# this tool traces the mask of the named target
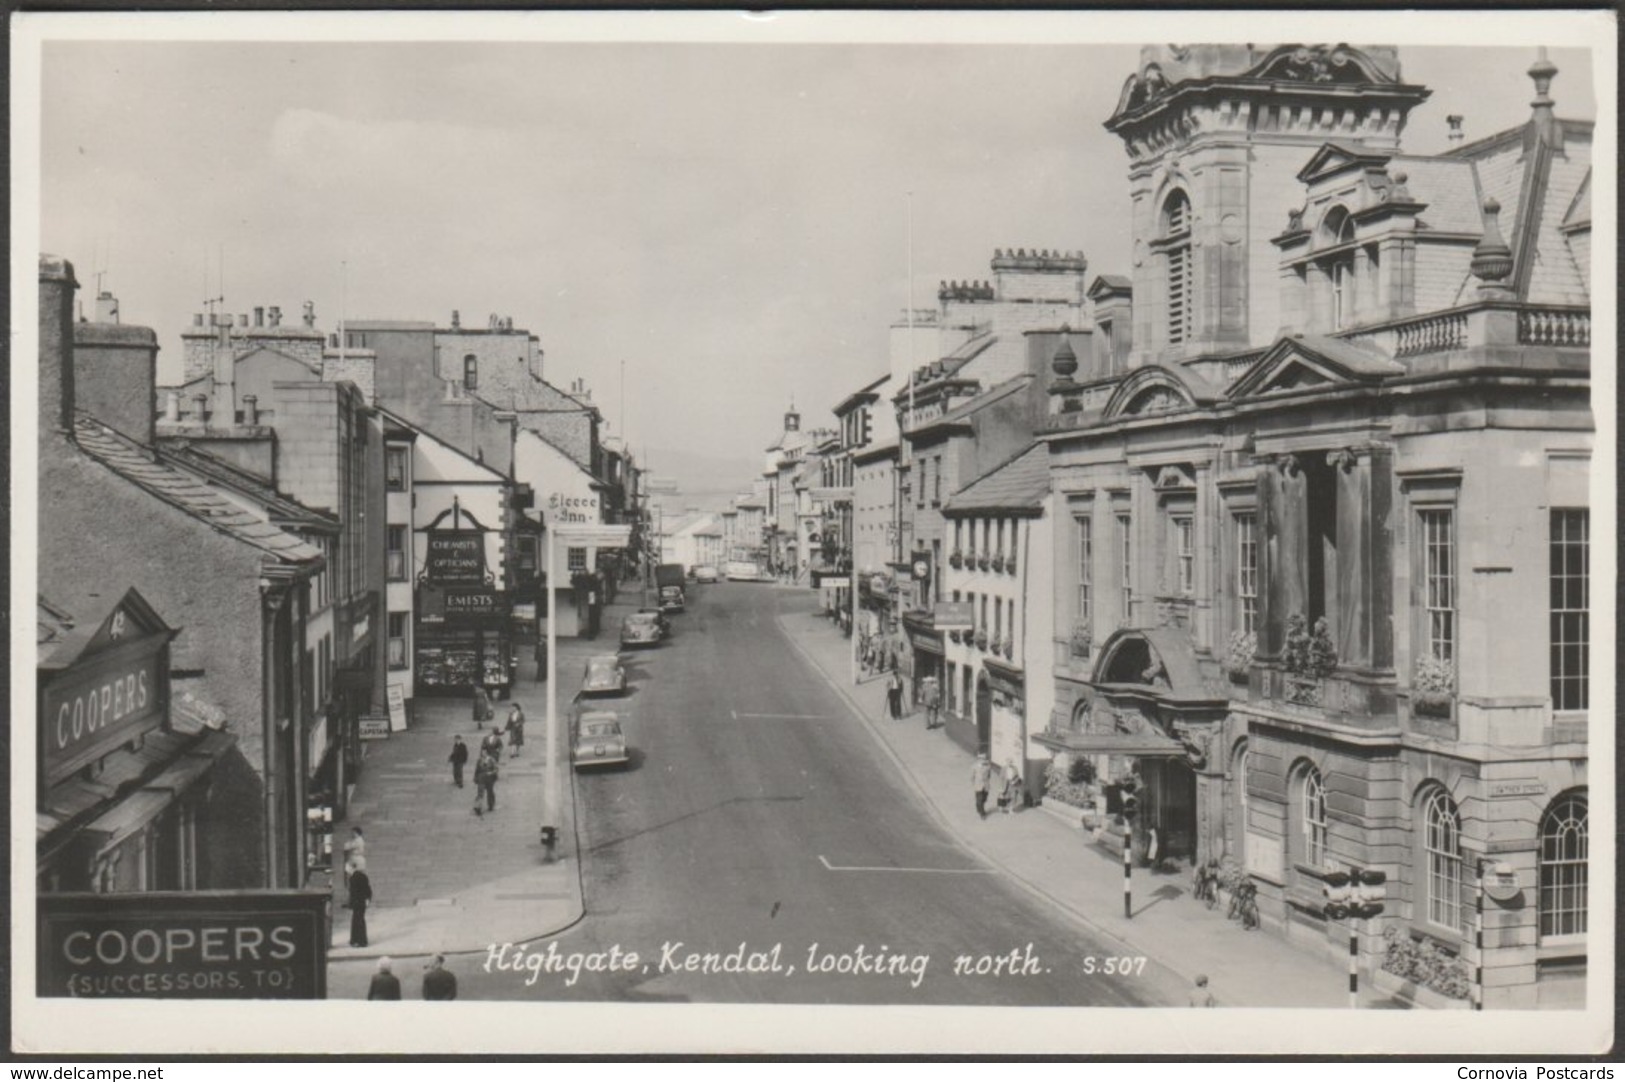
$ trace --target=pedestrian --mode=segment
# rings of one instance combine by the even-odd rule
[[[1016,811],[1023,803],[1023,780],[1013,757],[1007,760],[1004,769],[1003,788],[998,801],[1001,811],[1008,814]]]
[[[350,939],[349,946],[354,947],[366,947],[368,943],[368,933],[366,921],[366,911],[374,897],[370,882],[370,878],[364,869],[357,868],[351,875],[349,881],[349,897],[348,906],[352,912]]]
[[[376,973],[372,978],[367,996],[368,1000],[402,1000],[400,980],[392,973],[392,960],[386,956],[379,959]]]
[[[489,695],[483,684],[475,683],[473,693],[473,717],[476,722],[476,729],[481,728],[483,722],[491,717],[491,711]]]
[[[481,755],[489,755],[501,760],[504,743],[502,730],[494,728],[483,739],[480,748]]]
[[[485,811],[494,811],[496,805],[495,790],[499,772],[498,759],[482,752],[474,773],[474,779],[476,787],[476,799],[474,805],[474,811],[477,816],[483,813],[480,804],[482,794],[485,801]]]
[[[980,818],[986,819],[987,813],[986,803],[992,775],[992,767],[987,753],[983,752],[979,754],[973,767],[972,778],[976,810]]]
[[[896,720],[902,718],[902,697],[903,683],[900,675],[894,667],[888,679],[887,688],[888,709],[891,719]]]
[[[925,679],[922,693],[926,719],[926,726],[928,730],[938,727],[940,723],[941,691],[938,680],[934,677],[929,677]]]
[[[445,968],[445,960],[443,954],[436,954],[426,969],[422,984],[422,999],[433,1001],[450,1001],[457,999],[457,980],[455,974]]]
[[[517,758],[523,745],[525,719],[522,707],[517,702],[511,703],[505,730],[511,751],[511,757]]]
[[[536,668],[536,683],[545,682],[548,678],[548,670],[549,666],[546,634],[539,634],[534,653]]]
[[[1196,1008],[1212,1008],[1216,1006],[1216,1001],[1209,988],[1209,980],[1206,974],[1199,974],[1195,977],[1194,986],[1189,997],[1189,1006]]]
[[[344,871],[347,884],[354,872],[365,869],[365,841],[361,826],[353,826],[351,836],[343,845],[343,851],[345,855]]]
[[[464,788],[463,774],[465,765],[469,758],[469,750],[461,735],[455,735],[453,746],[447,760],[451,763],[454,785],[459,788]]]

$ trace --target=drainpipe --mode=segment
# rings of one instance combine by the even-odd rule
[[[263,823],[264,887],[276,890],[276,853],[275,810],[277,790],[275,700],[274,690],[276,619],[280,604],[275,598],[273,582],[263,577],[260,581],[262,624],[262,671],[261,678],[262,700],[262,746],[264,750]]]
[[[1026,649],[1029,644],[1029,635],[1026,628],[1031,625],[1029,582],[1031,563],[1030,551],[1033,522],[1041,520],[1030,520],[1021,542],[1021,587],[1022,611],[1024,628],[1021,641],[1023,678],[1025,683],[1030,674],[1029,660],[1026,655]],[[1024,687],[1023,706],[1020,720],[1021,762],[1024,790],[1028,790],[1029,754],[1029,718],[1031,703],[1030,695]],[[1017,529],[1022,519],[1016,518]],[[1030,790],[1026,795],[1030,797]]]

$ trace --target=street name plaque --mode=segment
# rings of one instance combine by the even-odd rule
[[[243,891],[39,894],[37,898],[37,994],[42,997],[240,999],[322,999],[326,994],[327,909],[332,898],[326,892],[290,891]]]

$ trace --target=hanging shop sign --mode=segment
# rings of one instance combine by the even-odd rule
[[[176,633],[163,624],[136,591],[131,590],[72,659],[51,658],[56,662],[66,662],[50,674],[39,696],[39,749],[45,785],[52,785],[139,735],[166,723],[168,692],[168,645]]]
[[[42,894],[37,897],[37,994],[42,997],[245,999],[325,999],[327,893],[301,890]]]
[[[442,584],[478,584],[488,581],[485,553],[485,534],[477,530],[430,530],[427,535],[427,549],[424,576],[427,582]]]

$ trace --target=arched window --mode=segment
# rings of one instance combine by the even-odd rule
[[[1320,772],[1311,766],[1303,772],[1300,792],[1304,863],[1314,867],[1323,866],[1326,856],[1327,826],[1325,789]]]
[[[1539,863],[1539,924],[1541,938],[1582,935],[1587,931],[1588,877],[1588,803],[1583,796],[1570,796],[1561,799],[1548,810],[1541,824]]]
[[[1176,190],[1169,195],[1163,206],[1161,235],[1166,261],[1167,283],[1166,327],[1168,344],[1175,345],[1183,343],[1190,337],[1194,325],[1192,315],[1193,300],[1192,296],[1193,284],[1191,249],[1191,208],[1189,199],[1183,191]]]
[[[1355,257],[1352,248],[1346,248],[1332,255],[1322,263],[1331,287],[1330,304],[1331,330],[1342,330],[1355,323],[1356,306]],[[1343,207],[1335,207],[1326,215],[1322,230],[1323,244],[1327,246],[1351,245],[1355,239],[1354,221]]]
[[[463,380],[464,388],[471,391],[477,389],[478,376],[477,371],[477,357],[473,354],[467,354],[463,360]]]
[[[1460,819],[1454,804],[1441,788],[1433,788],[1424,799],[1422,819],[1423,830],[1425,914],[1428,922],[1457,931],[1464,931],[1466,926],[1462,904],[1462,856],[1460,844]]]

